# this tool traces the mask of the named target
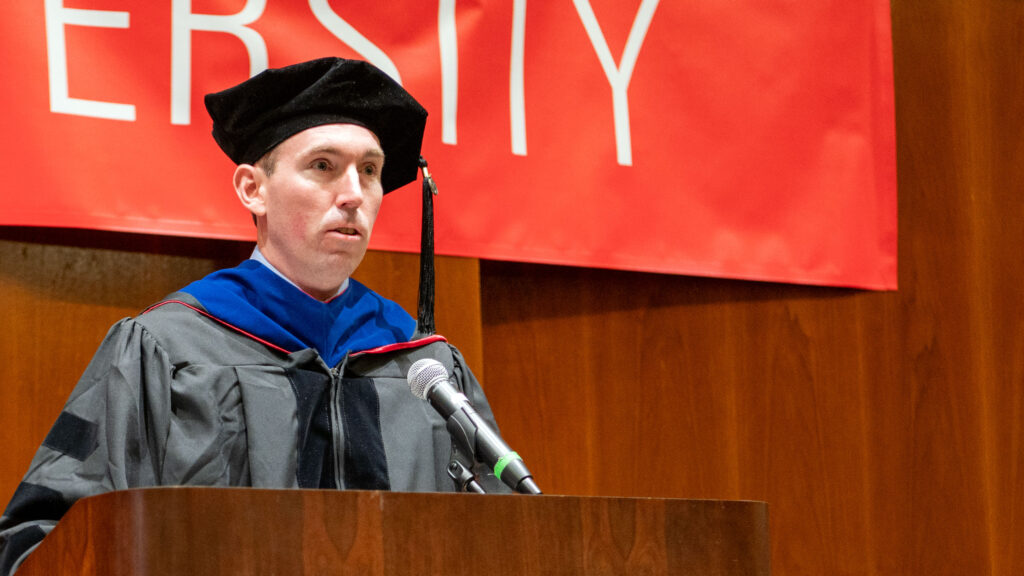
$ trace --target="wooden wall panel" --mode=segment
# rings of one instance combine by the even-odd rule
[[[555,493],[763,499],[771,504],[774,574],[1009,575],[1024,574],[1024,296],[1024,195],[1024,3],[1003,0],[966,3],[894,0],[892,4],[898,134],[900,290],[886,293],[490,262],[481,263],[487,390],[510,444],[523,455],[543,489]]]
[[[167,294],[216,269],[233,265],[249,256],[253,246],[247,243],[69,230],[0,228],[0,299],[3,303],[0,336],[0,431],[0,505],[5,505],[82,371],[109,328],[118,319],[135,314]],[[438,262],[437,329],[461,348],[476,373],[482,373],[482,349],[477,260],[439,257]],[[355,277],[414,313],[417,301],[418,255],[369,252]]]

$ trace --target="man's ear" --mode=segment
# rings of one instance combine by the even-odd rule
[[[234,187],[237,195],[244,207],[256,217],[263,216],[266,212],[266,206],[265,189],[263,185],[266,175],[262,170],[251,164],[241,164],[236,167],[233,179]]]

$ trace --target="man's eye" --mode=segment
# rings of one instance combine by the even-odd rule
[[[368,176],[373,176],[378,174],[379,170],[377,166],[373,164],[366,164],[363,169],[363,173]]]
[[[315,170],[322,171],[326,171],[330,169],[330,164],[325,160],[318,160],[313,163],[312,166]]]

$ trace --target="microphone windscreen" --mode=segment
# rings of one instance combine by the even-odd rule
[[[422,359],[415,362],[410,368],[407,375],[407,380],[412,393],[419,398],[426,400],[428,391],[433,384],[440,380],[445,382],[448,378],[448,373],[444,366],[436,360],[432,359]]]

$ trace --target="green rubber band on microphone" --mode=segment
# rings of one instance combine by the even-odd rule
[[[501,457],[495,465],[494,470],[496,477],[500,479],[503,471],[510,462],[514,460],[521,460],[521,458],[515,451],[510,451]]]

